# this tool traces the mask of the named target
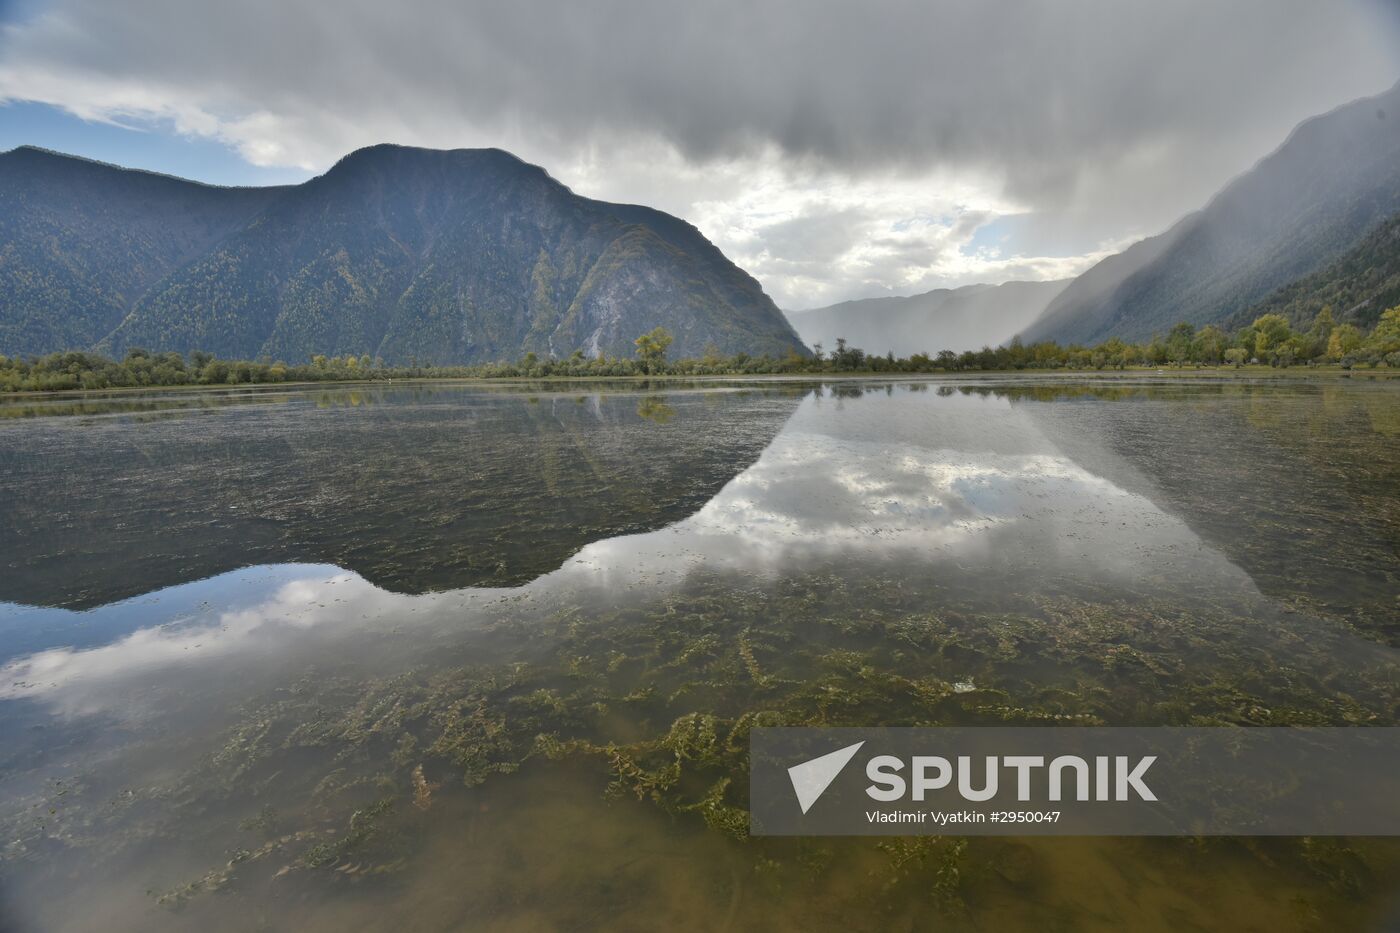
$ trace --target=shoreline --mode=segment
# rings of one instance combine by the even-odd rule
[[[337,379],[221,384],[190,383],[164,386],[132,386],[97,389],[55,389],[0,392],[0,401],[48,398],[103,397],[188,392],[224,392],[341,387],[455,383],[482,385],[626,383],[767,382],[801,382],[911,379],[948,381],[972,377],[1022,379],[1047,378],[1059,381],[1083,380],[1113,382],[1142,376],[1227,381],[1234,379],[1324,380],[1353,379],[1385,381],[1400,378],[1400,369],[1385,367],[1350,371],[1339,366],[1283,368],[1263,365],[1239,367],[1205,367],[1183,368],[1135,367],[1119,370],[1013,369],[918,372],[914,371],[859,371],[795,373],[669,374],[602,376],[427,376],[357,379]]]

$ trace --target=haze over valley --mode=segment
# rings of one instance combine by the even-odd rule
[[[1009,282],[998,285],[971,285],[953,289],[941,289],[907,297],[885,297],[845,302],[825,308],[786,313],[807,346],[835,347],[839,338],[879,356],[891,353],[903,357],[917,352],[934,353],[943,350],[959,352],[1005,343],[1039,318],[1049,303],[1069,284],[1066,280],[1045,282]]]

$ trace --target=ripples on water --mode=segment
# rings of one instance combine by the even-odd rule
[[[1396,724],[1400,446],[1400,388],[1389,385],[991,381],[618,387],[437,385],[19,404],[0,423],[0,601],[0,920],[17,929],[651,929],[1366,928],[1394,915],[1400,878],[1395,845],[1343,840],[743,840],[746,734],[754,724]]]

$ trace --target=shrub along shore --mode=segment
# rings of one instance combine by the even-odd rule
[[[263,360],[222,360],[209,353],[151,352],[134,347],[119,361],[94,353],[72,351],[27,358],[0,357],[0,392],[91,390],[142,387],[208,386],[415,379],[587,378],[647,376],[902,374],[957,372],[1126,370],[1139,367],[1332,367],[1400,370],[1400,308],[1386,310],[1369,335],[1348,324],[1336,324],[1329,308],[1322,309],[1307,332],[1294,332],[1284,317],[1270,313],[1230,336],[1213,325],[1178,324],[1167,334],[1143,343],[1130,343],[1114,338],[1092,347],[1044,342],[1024,345],[1018,338],[1005,346],[962,352],[915,353],[908,357],[872,355],[841,340],[830,350],[818,344],[809,358],[794,352],[780,358],[742,354],[725,357],[712,349],[699,358],[667,359],[671,336],[661,327],[636,339],[636,358],[586,357],[580,351],[565,359],[543,358],[531,352],[516,361],[457,366],[389,365],[368,355],[316,356],[303,365]]]

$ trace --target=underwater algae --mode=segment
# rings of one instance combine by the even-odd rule
[[[993,617],[949,609],[946,618],[912,618],[888,599],[888,579],[851,587],[822,577],[755,591],[737,612],[725,581],[701,581],[643,614],[553,613],[530,638],[553,645],[547,656],[365,680],[325,670],[242,712],[222,747],[173,784],[146,789],[153,809],[178,805],[159,835],[190,832],[187,811],[211,814],[203,830],[226,839],[228,862],[154,895],[165,907],[187,909],[194,898],[259,878],[313,886],[387,883],[419,870],[427,811],[494,781],[506,789],[517,772],[563,770],[573,794],[588,788],[602,800],[645,805],[729,839],[758,885],[809,886],[854,861],[865,880],[854,903],[887,918],[890,911],[971,918],[980,892],[1026,880],[1057,843],[1041,841],[1007,855],[1006,840],[920,839],[869,844],[863,840],[804,843],[746,838],[747,730],[757,725],[1045,723],[1259,724],[1393,722],[1393,665],[1355,671],[1345,689],[1308,670],[1327,661],[1327,645],[1279,639],[1288,661],[1255,651],[1248,660],[1223,654],[1214,668],[1185,673],[1178,659],[1183,641],[1220,648],[1198,613],[1185,620],[1139,604],[1058,603]],[[1347,847],[1330,841],[1130,840],[1111,844],[1165,866],[1204,846],[1304,879],[1295,890],[1309,908],[1331,914],[1376,892],[1376,874],[1394,870],[1393,853],[1374,841]],[[43,832],[118,851],[127,841],[119,818],[90,827],[44,827]],[[1052,658],[1066,679],[1053,685],[1028,675],[1025,657]],[[977,690],[959,694],[952,687],[954,672],[975,676]],[[1210,621],[1231,632],[1250,620],[1219,615]],[[824,592],[822,617],[811,619],[808,604],[814,592]],[[527,623],[523,610],[497,622],[508,631]],[[258,802],[269,795],[286,802],[276,810]],[[1132,648],[1118,643],[1130,631],[1138,637]],[[212,815],[242,813],[242,821]]]
[[[1250,393],[1173,399],[1171,387],[1022,399],[1012,389],[941,396],[934,391],[848,385],[809,400],[761,459],[681,526],[587,546],[557,573],[479,598],[398,597],[366,606],[378,631],[422,615],[389,665],[378,633],[368,652],[321,641],[295,675],[246,691],[205,737],[132,729],[130,758],[145,762],[110,781],[90,772],[37,784],[5,810],[5,864],[43,888],[79,883],[82,864],[123,862],[137,867],[108,884],[125,890],[139,877],[146,905],[127,908],[144,928],[235,928],[250,915],[268,929],[363,929],[388,916],[411,927],[784,929],[1197,928],[1330,930],[1377,926],[1400,881],[1396,845],[1383,839],[764,839],[747,837],[747,731],[759,725],[1396,725],[1398,671],[1387,605],[1367,592],[1323,599],[1288,591],[1288,577],[1242,571],[1268,525],[1251,525],[1232,544],[1201,533],[1188,497],[1145,468],[1153,458],[1106,429],[1100,449],[1071,449],[1085,476],[1058,459],[1067,448],[1021,440],[1032,429],[1060,444],[1062,436],[1037,405],[1145,406],[1135,417],[1169,421],[1185,403],[1234,426]],[[1345,532],[1324,530],[1338,560],[1377,575],[1392,517],[1380,518],[1375,538],[1347,549]],[[1373,503],[1394,495],[1388,466],[1351,479]],[[1247,449],[1220,444],[1222,463],[1194,462],[1203,489]],[[1390,436],[1378,431],[1350,457],[1376,456]],[[6,779],[31,768],[6,755]],[[676,422],[698,414],[671,397]]]

